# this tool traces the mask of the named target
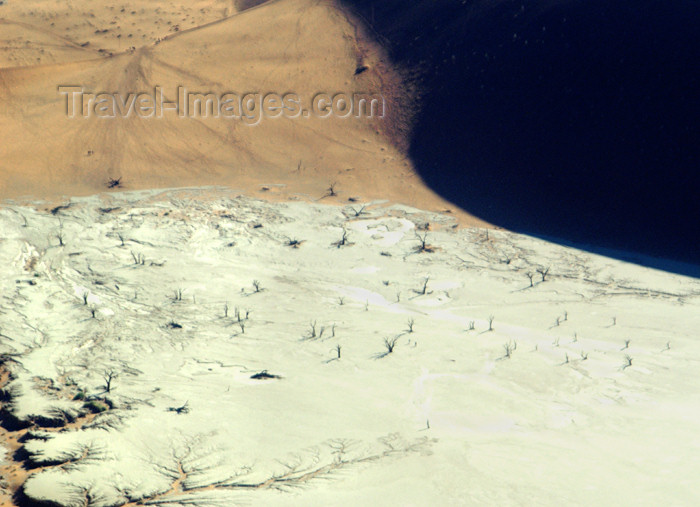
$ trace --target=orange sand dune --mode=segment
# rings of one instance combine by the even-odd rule
[[[12,27],[11,37],[4,30],[0,82],[0,197],[77,195],[104,191],[109,180],[119,180],[125,189],[221,184],[247,190],[258,190],[262,184],[286,184],[283,194],[304,193],[319,198],[334,181],[341,197],[383,198],[431,209],[450,207],[422,184],[400,147],[410,116],[410,102],[399,75],[387,65],[384,53],[335,3],[312,0],[280,0],[268,2],[199,2],[194,4],[131,2],[111,6],[98,2],[85,2],[82,12],[76,3],[30,2],[0,11],[3,28]],[[129,94],[151,93],[159,86],[166,101],[177,101],[179,87],[218,97],[228,92],[294,94],[307,109],[316,93],[380,93],[386,100],[385,118],[264,118],[256,125],[228,118],[180,118],[175,111],[163,112],[161,118],[142,118],[135,114],[108,118],[67,116],[68,95],[59,93],[59,86],[77,85],[87,92],[115,94],[128,105]],[[124,43],[135,31],[147,35],[128,48]],[[11,49],[22,45],[24,39],[29,49]],[[6,41],[15,38],[14,47]]]

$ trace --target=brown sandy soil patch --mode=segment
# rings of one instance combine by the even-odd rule
[[[60,35],[26,23],[0,18],[0,67],[9,67],[28,66],[51,63],[77,61],[83,59],[97,57],[98,53],[80,45]]]

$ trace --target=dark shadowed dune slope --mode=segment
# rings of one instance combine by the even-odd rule
[[[700,2],[692,0],[546,1],[423,0],[412,2],[393,0],[345,0],[347,5],[361,14],[385,41],[395,61],[420,75],[424,96],[411,141],[411,154],[423,179],[434,190],[476,216],[514,230],[586,245],[591,251],[610,248],[700,264],[699,213],[700,129]]]

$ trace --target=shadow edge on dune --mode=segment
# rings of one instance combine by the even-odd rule
[[[585,2],[561,0],[527,8],[509,1],[419,2],[404,7],[398,0],[343,0],[343,6],[363,19],[388,50],[395,64],[409,75],[419,76],[412,84],[421,89],[421,103],[410,138],[409,154],[424,183],[439,195],[474,216],[501,227],[635,263],[698,277],[700,273],[700,248],[692,233],[700,219],[696,197],[700,191],[692,176],[700,161],[700,149],[692,140],[700,137],[700,79],[693,74],[693,66],[700,58],[700,35],[692,28],[700,18],[700,5],[682,1],[666,4],[621,2],[613,6],[597,0]]]

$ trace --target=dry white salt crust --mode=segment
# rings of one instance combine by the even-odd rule
[[[183,192],[139,192],[75,199],[54,214],[11,204],[0,209],[0,349],[12,374],[5,409],[20,423],[34,422],[23,444],[30,466],[38,467],[23,484],[22,494],[31,501],[60,506],[171,505],[175,506],[290,505],[697,505],[700,501],[696,483],[700,468],[699,281],[610,259],[508,232],[450,228],[450,218],[400,206],[343,208],[309,203],[270,203],[243,197],[197,197],[198,190]],[[419,252],[416,229],[426,222],[443,227],[427,232],[433,252]],[[89,419],[87,401],[106,410]],[[550,268],[544,283],[536,270]],[[274,378],[250,378],[266,370]],[[115,374],[107,394],[105,376]],[[337,245],[346,230],[347,244]],[[384,341],[396,344],[390,354]]]

